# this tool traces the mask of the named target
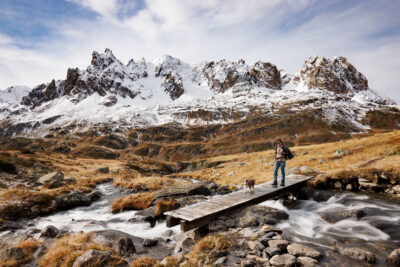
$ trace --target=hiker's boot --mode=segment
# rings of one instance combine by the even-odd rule
[[[280,185],[281,186],[285,186],[285,182],[283,180]]]
[[[277,186],[277,181],[275,181],[270,185],[274,186]]]

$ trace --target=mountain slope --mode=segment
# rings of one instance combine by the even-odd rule
[[[57,136],[82,132],[94,127],[120,132],[170,123],[177,123],[183,127],[203,126],[219,124],[228,125],[262,118],[262,123],[266,124],[289,118],[300,118],[306,114],[308,119],[321,120],[332,132],[359,132],[367,130],[371,127],[371,117],[366,113],[377,110],[393,114],[392,128],[399,127],[398,108],[394,102],[369,88],[367,79],[345,58],[341,57],[329,59],[318,56],[309,57],[297,74],[288,74],[271,63],[258,61],[250,66],[242,60],[235,62],[225,60],[206,62],[190,65],[170,56],[165,56],[153,62],[130,60],[126,65],[117,59],[110,50],[106,49],[103,55],[93,51],[91,64],[84,70],[76,69],[68,69],[66,79],[39,85],[27,93],[26,88],[22,98],[11,100],[1,96],[3,102],[10,103],[7,109],[1,109],[2,118],[0,134],[4,136],[17,135],[43,136],[50,133]]]

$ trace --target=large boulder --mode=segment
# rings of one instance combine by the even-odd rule
[[[261,205],[255,205],[247,208],[243,210],[236,215],[239,218],[238,223],[238,227],[251,227],[256,226],[260,224],[269,224],[273,225],[282,220],[286,220],[290,217],[285,211],[279,210],[274,208]]]
[[[318,251],[310,247],[296,243],[294,243],[289,245],[288,244],[287,249],[288,253],[295,256],[304,256],[314,258],[319,258],[321,255],[322,254]]]
[[[58,171],[56,172],[49,173],[39,178],[38,182],[42,183],[42,184],[54,182],[62,182],[64,177],[64,174],[61,172]]]
[[[351,219],[358,220],[363,217],[365,216],[365,214],[364,209],[360,208],[361,209],[343,210],[339,210],[333,209],[321,212],[318,213],[319,216],[326,221],[330,223],[335,223],[342,220],[347,219]]]
[[[359,248],[355,247],[346,247],[339,245],[335,245],[335,250],[339,253],[350,258],[360,260],[366,261],[369,263],[375,263],[376,261],[376,256],[371,252],[364,249]]]
[[[58,210],[65,210],[80,206],[85,206],[90,205],[91,201],[91,200],[88,196],[83,193],[79,191],[75,191],[66,195],[58,196],[55,200],[55,205]]]
[[[388,255],[387,260],[386,262],[389,267],[399,267],[400,265],[400,249],[395,249]]]
[[[173,250],[170,246],[166,246],[163,242],[158,242],[157,246],[149,247],[144,247],[143,245],[144,239],[139,237],[135,236],[116,230],[102,230],[98,231],[92,231],[92,240],[96,243],[107,247],[112,249],[120,256],[126,257],[130,257],[132,254],[155,258],[156,260],[161,260],[167,256],[172,254]]]
[[[189,195],[209,195],[211,194],[210,190],[207,186],[208,182],[195,182],[197,183],[193,183],[179,186],[174,186],[166,187],[160,190],[155,194],[154,199],[153,201],[158,199],[161,198],[175,196],[184,195],[188,196]]]

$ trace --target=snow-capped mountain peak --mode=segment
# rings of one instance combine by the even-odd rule
[[[25,88],[22,93],[12,99],[0,91],[0,102],[7,103],[7,107],[0,110],[1,118],[5,118],[7,127],[2,130],[3,134],[20,134],[33,127],[37,132],[46,133],[56,125],[61,128],[68,124],[73,124],[70,129],[105,123],[127,128],[162,124],[172,122],[178,122],[184,125],[227,123],[255,116],[273,116],[283,111],[296,113],[306,110],[318,110],[317,114],[327,119],[329,124],[337,121],[348,122],[352,129],[369,129],[363,118],[368,110],[395,105],[392,101],[369,89],[367,80],[345,57],[336,57],[329,59],[319,56],[313,56],[306,60],[298,74],[291,74],[279,69],[272,63],[260,61],[250,65],[241,60],[236,62],[223,59],[218,61],[207,61],[194,65],[190,65],[174,57],[166,55],[152,62],[147,61],[143,58],[137,61],[132,59],[125,65],[114,56],[111,50],[107,49],[102,53],[93,52],[91,64],[84,70],[69,68],[65,79],[39,85],[29,91]],[[15,123],[24,125],[16,128]]]

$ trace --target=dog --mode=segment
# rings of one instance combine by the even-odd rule
[[[255,184],[255,180],[253,179],[245,179],[244,184],[243,182],[243,186],[244,192],[247,192],[247,188],[249,188],[250,191],[253,191],[254,189]]]

